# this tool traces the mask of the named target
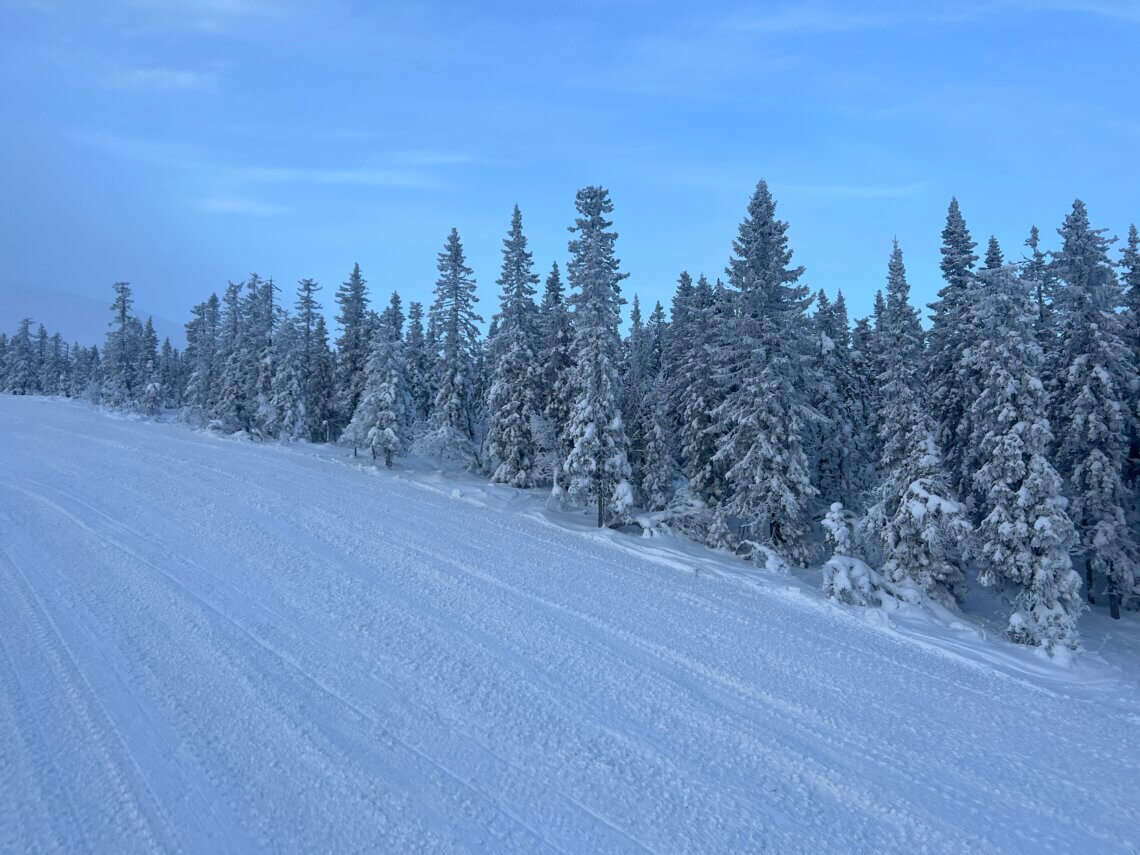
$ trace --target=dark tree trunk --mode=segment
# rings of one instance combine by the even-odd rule
[[[1086,557],[1086,585],[1087,599],[1090,604],[1095,604],[1095,598],[1093,590],[1093,570],[1091,557]]]
[[[1121,598],[1114,578],[1110,575],[1108,578],[1108,592],[1110,612],[1111,619],[1120,620],[1120,602]]]

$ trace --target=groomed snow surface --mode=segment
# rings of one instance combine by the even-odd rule
[[[766,573],[675,539],[590,531],[587,517],[546,513],[539,496],[418,469],[384,472],[337,449],[238,442],[175,425],[116,418],[75,402],[2,396],[0,400],[0,851],[133,851],[840,852],[1136,852],[1140,834],[1140,699],[1134,614],[1112,626],[1095,614],[1085,623],[1087,652],[1068,670],[984,634],[982,624],[844,607],[821,600],[808,581]]]

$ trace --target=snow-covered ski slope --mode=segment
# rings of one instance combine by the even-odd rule
[[[877,851],[1135,852],[1140,838],[1140,722],[1135,685],[1082,683],[1071,691],[963,661],[845,616],[844,610],[713,573],[691,573],[535,517],[531,496],[487,508],[398,476],[299,449],[224,440],[181,427],[112,418],[79,403],[0,396],[0,851],[171,851],[802,852]]]

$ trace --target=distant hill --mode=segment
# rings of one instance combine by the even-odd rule
[[[21,318],[30,317],[38,323],[42,322],[52,333],[59,332],[67,342],[77,341],[84,345],[103,344],[110,315],[110,298],[101,300],[47,288],[20,286],[0,282],[0,330],[11,334]],[[181,348],[185,343],[185,331],[183,325],[160,316],[151,316],[160,341],[168,336],[175,346]],[[136,306],[136,313],[144,320],[149,314],[144,306]]]

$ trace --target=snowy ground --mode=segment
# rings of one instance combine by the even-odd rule
[[[1087,653],[1068,671],[938,616],[845,609],[820,600],[805,581],[768,575],[676,540],[590,531],[584,520],[545,513],[537,496],[424,473],[386,473],[345,458],[343,451],[223,440],[182,427],[108,417],[78,403],[0,396],[0,850],[377,851],[911,851],[1135,852],[1140,841],[1140,696],[1135,629],[1092,617]]]

